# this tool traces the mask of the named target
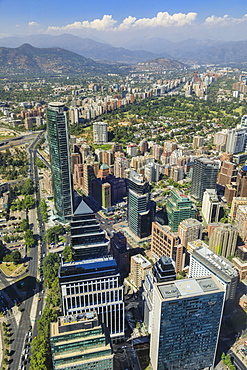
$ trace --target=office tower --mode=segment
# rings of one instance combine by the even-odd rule
[[[207,224],[219,221],[222,215],[221,209],[222,209],[221,203],[219,200],[215,189],[206,189],[203,195],[202,208],[202,213],[205,220]]]
[[[183,267],[183,246],[179,243],[179,239],[176,235],[171,232],[171,227],[163,225],[157,222],[152,222],[151,245],[151,250],[152,256],[156,261],[163,256],[167,256],[172,258],[175,262],[175,268],[176,272],[182,271]]]
[[[212,251],[218,255],[221,255],[225,257],[234,256],[236,251],[238,235],[238,231],[236,227],[234,225],[230,224],[220,224],[220,226],[214,228],[209,241],[209,247]]]
[[[240,206],[239,206],[236,213],[235,224],[238,230],[239,235],[245,243],[247,240],[247,205],[242,205]]]
[[[101,322],[104,323],[109,330],[112,339],[118,339],[124,337],[124,314],[123,287],[120,280],[120,274],[115,260],[109,256],[101,258],[96,258],[89,260],[70,262],[66,263],[62,262],[58,274],[61,291],[62,306],[64,315],[76,315],[88,312],[96,311]]]
[[[102,151],[102,162],[108,165],[109,166],[111,166],[113,163],[113,152],[110,150],[106,151]]]
[[[151,327],[153,319],[152,317],[154,310],[153,303],[154,289],[153,287],[155,283],[162,283],[170,281],[176,280],[175,264],[172,258],[166,256],[162,256],[154,265],[152,269],[146,276],[143,285],[143,291],[142,295],[143,305],[143,312],[144,322],[146,326],[149,333],[151,333]]]
[[[171,168],[170,175],[169,177],[176,182],[177,182],[184,179],[184,167],[182,166],[175,165],[171,165],[170,170]]]
[[[108,124],[105,122],[94,122],[93,125],[93,142],[96,144],[102,144],[108,142],[108,134],[107,130]]]
[[[96,312],[92,312],[78,315],[59,317],[57,322],[51,323],[50,339],[53,367],[54,370],[64,369],[85,370],[113,370],[113,355],[109,336],[105,330],[104,325],[100,324]]]
[[[131,257],[130,262],[130,277],[131,281],[138,290],[142,285],[142,281],[143,282],[146,276],[152,268],[152,264],[143,256],[141,254],[137,254],[137,255]]]
[[[189,218],[193,218],[195,217],[195,213],[196,211],[191,200],[184,194],[178,190],[176,189],[172,189],[170,197],[168,199],[167,203],[166,208],[168,219],[168,225],[172,228],[170,229],[174,232],[178,231],[178,227],[181,221],[182,221]]]
[[[130,172],[130,176],[127,180],[128,188],[128,225],[131,232],[141,239],[147,237],[151,234],[151,224],[154,219],[155,211],[155,203],[150,200],[149,186],[148,182],[144,181],[143,176],[137,174],[135,171],[131,170]]]
[[[110,242],[110,252],[116,261],[121,274],[121,276],[126,277],[129,275],[130,267],[130,252],[128,248],[127,250],[127,242],[126,238],[122,232],[115,232],[113,236],[111,237]]]
[[[237,286],[239,278],[237,271],[233,268],[233,264],[224,257],[222,256],[218,256],[211,251],[205,243],[200,240],[188,242],[188,246],[187,248],[190,254],[190,258],[189,273],[188,277],[195,278],[205,276],[214,275],[220,282],[224,286],[226,291],[226,295],[225,299],[227,308],[231,308],[235,298]]]
[[[246,128],[241,128],[239,129],[236,128],[229,130],[227,135],[226,150],[229,154],[234,154],[242,152],[245,150],[246,140]]]
[[[154,310],[151,334],[150,351],[150,357],[152,368],[158,370],[202,370],[214,366],[215,358],[221,323],[225,292],[222,286],[214,276],[163,283],[154,284]]]
[[[193,149],[196,149],[203,146],[204,144],[204,139],[205,141],[204,137],[196,136],[194,136],[193,139]]]
[[[59,219],[62,223],[69,221],[72,213],[73,213],[73,188],[71,175],[70,162],[69,139],[69,135],[67,121],[67,114],[63,103],[56,102],[52,103],[49,103],[47,111],[47,119],[48,137],[50,158],[52,174],[52,182],[55,208]]]
[[[75,253],[75,259],[89,259],[94,258],[101,257],[108,254],[108,241],[106,238],[106,233],[100,227],[100,225],[96,219],[94,213],[90,207],[83,201],[82,201],[79,206],[75,211],[70,224],[71,230],[71,244]]]
[[[218,172],[218,163],[215,161],[210,160],[206,158],[199,158],[194,160],[193,172],[192,179],[191,196],[195,198],[197,201],[202,202],[203,196],[204,191],[207,189],[215,189],[216,185],[217,178]]]
[[[190,218],[184,220],[179,224],[178,231],[178,235],[180,239],[181,244],[185,247],[187,247],[188,242],[199,239],[201,239],[202,235],[202,223],[197,220],[197,219]]]
[[[232,201],[231,209],[229,215],[233,218],[231,219],[235,219],[237,210],[239,206],[243,205],[247,205],[247,197],[234,197]]]
[[[237,172],[236,168],[236,164],[228,161],[223,161],[221,165],[220,170],[218,177],[218,181],[217,181],[220,185],[224,186],[228,184],[231,184],[232,181],[236,181]]]

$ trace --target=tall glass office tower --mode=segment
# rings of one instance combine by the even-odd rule
[[[52,182],[55,206],[59,220],[64,223],[70,220],[73,209],[73,191],[70,167],[69,144],[69,135],[68,130],[67,117],[64,104],[59,102],[53,102],[48,104],[47,115],[48,137],[49,145],[52,176]]]

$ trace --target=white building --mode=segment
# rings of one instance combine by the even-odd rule
[[[93,140],[95,144],[102,144],[108,142],[108,134],[107,130],[108,124],[105,122],[94,122],[93,125]]]
[[[242,152],[245,150],[246,140],[246,130],[245,128],[241,128],[239,129],[235,128],[233,129],[228,131],[227,137],[226,148],[226,152],[228,152],[230,154],[234,154]]]
[[[188,247],[187,248],[190,254],[190,261],[188,278],[194,278],[213,275],[217,278],[226,290],[226,301],[231,305],[235,297],[238,282],[239,278],[238,273],[234,268],[231,262],[222,256],[219,256],[213,253],[203,241],[197,240],[188,243]]]
[[[215,189],[206,189],[206,190],[203,195],[202,208],[202,213],[204,218],[207,223],[207,224],[215,222],[218,222],[220,218],[221,204],[219,201],[217,194]]]

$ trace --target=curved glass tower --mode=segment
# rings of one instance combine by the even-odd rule
[[[64,223],[70,221],[73,210],[73,191],[70,167],[69,142],[69,135],[68,130],[67,117],[64,104],[59,102],[53,102],[48,104],[47,115],[48,136],[50,156],[52,175],[52,183],[54,195],[54,200],[55,206],[59,220]]]

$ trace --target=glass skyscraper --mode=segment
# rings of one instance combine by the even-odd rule
[[[130,176],[128,180],[128,225],[130,230],[136,235],[140,238],[148,237],[151,233],[151,225],[154,220],[155,210],[155,202],[151,201],[150,198],[149,183],[143,180],[143,176],[138,174],[137,174],[133,169],[130,173]]]
[[[157,284],[154,284],[153,320],[152,324],[150,350],[150,358],[153,369],[160,370],[199,370],[211,368],[214,364],[220,329],[224,303],[225,291],[223,287],[214,276],[209,276],[205,277],[197,278]]]
[[[194,160],[191,191],[191,195],[196,201],[202,202],[203,198],[204,191],[207,189],[215,189],[216,185],[219,167],[218,162],[214,161],[207,158],[200,158]]]
[[[64,223],[70,220],[71,215],[73,212],[73,191],[70,167],[69,142],[69,137],[67,119],[67,115],[64,104],[59,102],[53,102],[48,104],[47,115],[48,138],[49,144],[50,158],[52,174],[52,182],[55,207],[59,220]]]

